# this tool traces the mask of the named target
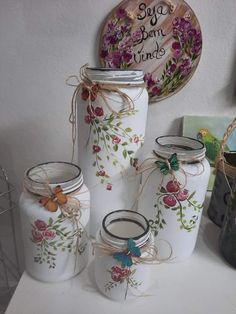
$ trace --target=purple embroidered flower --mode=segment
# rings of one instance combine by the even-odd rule
[[[118,10],[116,12],[117,17],[122,19],[123,18],[127,16],[127,14],[126,10],[120,7],[119,9],[118,7]]]
[[[157,86],[155,86],[152,90],[152,94],[155,96],[159,96],[161,93],[161,88]]]

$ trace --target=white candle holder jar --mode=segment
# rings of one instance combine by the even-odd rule
[[[196,243],[206,191],[210,174],[210,166],[205,157],[205,149],[204,144],[197,140],[191,138],[175,136],[163,136],[156,139],[157,148],[150,157],[146,159],[140,167],[139,172],[143,174],[142,181],[143,184],[141,196],[139,199],[139,208],[144,208],[143,212],[149,218],[149,222],[155,238],[155,244],[158,248],[159,258],[166,258],[171,254],[170,262],[176,262],[184,260],[192,254]]]
[[[127,210],[118,210],[110,213],[103,218],[102,226],[98,233],[94,244],[95,254],[95,278],[97,286],[101,293],[111,299],[118,301],[123,301],[135,297],[144,295],[145,291],[149,288],[152,266],[150,265],[155,259],[155,254],[153,244],[153,237],[147,219],[139,213]]]
[[[89,191],[83,182],[83,176],[80,168],[74,164],[63,162],[50,162],[38,165],[26,171],[24,182],[24,189],[19,201],[25,258],[25,263],[26,271],[33,277],[41,281],[52,282],[56,282],[68,279],[74,276],[84,269],[88,261],[89,245],[89,237],[90,197]]]
[[[138,161],[141,157],[141,148],[144,142],[148,103],[148,96],[143,79],[143,72],[136,70],[124,70],[96,68],[86,68],[82,77],[82,81],[80,85],[80,92],[77,96],[78,109],[78,151],[79,163],[82,169],[88,186],[91,192],[91,235],[95,236],[103,218],[110,210],[115,203],[118,208],[131,208],[139,188],[140,181],[140,177],[135,175],[135,171]]]

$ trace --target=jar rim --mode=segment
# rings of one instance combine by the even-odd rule
[[[157,153],[162,157],[168,158],[174,153],[176,153],[179,159],[183,161],[187,160],[191,161],[191,158],[194,159],[202,160],[205,156],[206,149],[204,143],[203,143],[197,139],[191,138],[192,137],[173,135],[164,135],[166,136],[161,136],[157,137],[155,141],[158,146]]]
[[[138,212],[134,211],[121,209],[122,210],[116,210],[109,213],[104,217],[102,223],[101,236],[104,241],[110,243],[108,244],[121,245],[125,245],[124,240],[125,242],[132,238],[135,242],[136,240],[136,244],[141,246],[143,244],[149,239],[150,233],[150,226],[148,221],[146,217]],[[113,223],[117,222],[118,221],[128,221],[133,222],[139,225],[143,230],[143,232],[137,236],[131,237],[124,237],[115,234],[108,230],[107,226],[108,226]],[[111,219],[109,222],[109,218]],[[108,225],[107,223],[108,220]]]
[[[118,69],[108,68],[90,67],[86,67],[85,72],[86,74],[92,81],[110,84],[140,84],[140,85],[144,83],[144,77],[143,70],[139,69],[140,70],[126,69]]]
[[[32,192],[41,191],[41,192],[46,190],[45,183],[49,185],[52,188],[58,185],[60,185],[65,193],[69,193],[78,189],[83,185],[83,177],[82,172],[80,167],[75,164],[67,162],[61,161],[55,161],[51,162],[47,162],[41,163],[28,169],[25,174],[24,184],[27,189]],[[54,175],[57,172],[59,175],[60,179],[56,179],[56,175]],[[63,180],[63,174],[66,177]],[[49,179],[51,174],[51,180]],[[54,181],[53,178],[53,174],[54,176]]]

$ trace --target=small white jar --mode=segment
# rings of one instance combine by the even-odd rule
[[[128,246],[127,242],[132,239],[141,252],[141,259],[149,256],[153,257],[153,237],[150,231],[149,223],[145,217],[139,213],[127,210],[118,210],[110,213],[103,218],[102,226],[97,235],[96,242],[94,246],[95,250],[95,259],[94,263],[95,271],[95,278],[97,286],[101,293],[113,300],[122,301],[137,296],[142,296],[149,287],[152,267],[150,264],[135,262],[129,267],[121,264],[123,263],[114,257],[114,252],[125,254],[128,253]],[[108,246],[108,251],[105,250]]]
[[[102,68],[86,68],[84,73],[86,78],[88,78],[82,86],[81,91],[77,98],[78,108],[78,151],[79,163],[83,171],[86,182],[91,193],[91,236],[95,236],[103,218],[116,203],[116,209],[131,208],[139,189],[140,180],[140,176],[135,174],[135,168],[139,159],[142,158],[142,146],[144,142],[148,105],[148,94],[143,79],[143,71],[139,70],[106,69]],[[89,98],[89,93],[92,93],[91,97]],[[95,91],[93,94],[93,87]]]
[[[36,279],[48,282],[56,282],[68,279],[74,276],[84,269],[88,261],[89,240],[90,195],[89,191],[83,182],[83,176],[80,168],[74,164],[63,162],[51,162],[38,165],[28,170],[25,175],[24,182],[24,189],[19,202],[25,258],[25,267],[27,272]],[[58,208],[53,212],[48,209],[48,199],[56,204],[60,195],[55,192],[58,185],[62,191],[63,195],[66,195],[67,201],[64,205],[57,204]],[[44,199],[44,206],[40,203]]]
[[[154,154],[149,156],[144,164],[144,168],[142,179],[143,187],[141,196],[138,205],[141,213],[145,214],[149,219],[150,226],[155,236],[155,244],[158,248],[158,256],[162,259],[168,259],[169,262],[177,262],[182,261],[190,257],[195,247],[206,193],[210,174],[210,167],[209,163],[205,157],[205,149],[204,144],[197,140],[191,138],[175,136],[163,136],[156,139],[157,146]],[[174,157],[175,155],[179,165],[179,169],[175,168]],[[165,174],[160,171],[160,167],[166,167],[167,171]]]

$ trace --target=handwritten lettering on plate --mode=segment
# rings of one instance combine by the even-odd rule
[[[202,37],[199,23],[193,11],[184,1],[180,0],[161,1],[159,0],[125,0],[118,5],[111,13],[108,17],[104,25],[101,37],[100,50],[100,58],[102,66],[111,68],[136,69],[144,69],[144,76],[151,101],[158,101],[172,95],[180,90],[189,80],[193,74],[197,66],[200,59],[202,44]]]

